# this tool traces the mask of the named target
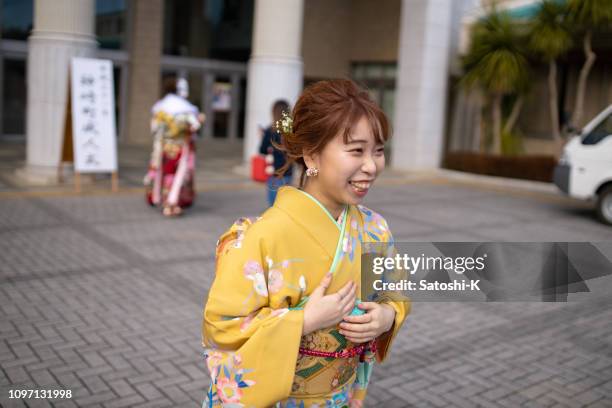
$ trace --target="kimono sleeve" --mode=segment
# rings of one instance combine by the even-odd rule
[[[395,319],[392,328],[377,339],[377,350],[376,357],[378,362],[383,362],[386,358],[390,349],[390,347],[397,334],[400,330],[403,323],[411,309],[411,301],[407,298],[398,301],[396,298],[386,298],[382,297],[381,302],[390,306],[395,310]],[[395,256],[395,249],[394,240],[392,235],[385,220],[382,218],[382,224],[385,231],[385,241],[389,243],[383,255],[392,257]],[[395,271],[396,273],[400,271]]]
[[[216,273],[204,312],[202,333],[208,367],[211,377],[211,387],[208,394],[209,406],[240,404],[247,406],[265,407],[288,397],[293,380],[303,325],[303,310],[272,309],[269,304],[267,283],[266,250],[263,229],[256,223],[247,228],[223,235],[218,245]]]
[[[382,362],[386,359],[390,346],[400,329],[407,315],[410,313],[411,305],[409,301],[384,301],[383,303],[387,304],[393,308],[396,311],[394,323],[392,329],[380,336],[377,340],[377,361]]]
[[[194,132],[198,131],[201,127],[202,124],[198,118],[198,113],[190,113],[187,120],[191,131]]]

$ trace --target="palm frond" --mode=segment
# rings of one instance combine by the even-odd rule
[[[505,12],[499,12],[495,10],[473,25],[472,40],[468,53],[463,57],[462,62],[465,73],[461,82],[466,86],[471,87],[479,85],[489,92],[506,94],[516,92],[525,88],[528,82],[529,68],[524,45],[524,32],[513,21],[509,14]]]
[[[585,29],[588,29],[608,27],[612,24],[612,2],[609,0],[569,0],[568,4],[570,15],[575,22]]]
[[[569,12],[567,4],[554,0],[543,0],[539,11],[529,25],[528,45],[535,53],[541,56],[546,60],[554,60],[569,50],[572,45],[572,31],[568,16]]]

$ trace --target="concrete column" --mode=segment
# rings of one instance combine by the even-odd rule
[[[239,113],[240,113],[240,81],[241,77],[237,74],[233,74],[231,78],[231,108],[229,118],[229,132],[228,138],[231,140],[236,140],[238,137]]]
[[[249,162],[251,156],[257,151],[260,140],[259,127],[264,127],[269,125],[271,121],[271,109],[274,101],[281,98],[285,99],[293,105],[302,90],[303,80],[303,65],[301,55],[301,47],[303,16],[303,0],[256,0],[253,35],[252,54],[248,64],[246,115],[245,127],[244,158],[245,163]]]
[[[163,0],[132,0],[130,4],[132,17],[129,43],[130,47],[129,82],[127,118],[125,141],[131,144],[147,144],[151,143],[150,129],[151,107],[160,98],[161,64],[163,24]]]
[[[452,0],[402,0],[398,72],[396,87],[396,99],[392,156],[392,163],[394,168],[403,170],[414,169],[422,170],[436,168],[440,166],[444,143],[445,117],[449,62],[450,40],[452,21]]]
[[[35,184],[49,184],[57,182],[58,166],[60,162],[68,95],[69,66],[72,57],[90,57],[94,55],[97,44],[95,40],[94,21],[94,0],[36,0],[34,10],[34,27],[28,41],[27,76],[27,115],[26,128],[27,140],[26,167],[17,170],[17,176],[25,182]]]
[[[213,138],[215,114],[212,106],[213,98],[213,89],[215,81],[215,74],[211,72],[204,72],[203,75],[202,88],[201,93],[202,109],[206,117],[203,128],[203,138]]]

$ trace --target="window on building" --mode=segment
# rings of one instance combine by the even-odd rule
[[[126,34],[127,9],[126,0],[96,0],[95,7],[96,16],[95,19],[95,28],[97,39],[101,48],[112,49],[122,49],[126,47],[127,32]]]
[[[21,137],[25,132],[26,86],[26,63],[27,49],[25,43],[33,27],[33,0],[0,0],[1,32],[2,40],[24,41],[23,48],[18,54],[8,55],[1,55],[0,84],[1,109],[0,116],[0,138],[16,136]]]
[[[163,47],[163,53],[167,55],[174,55],[246,62],[250,56],[251,46],[252,24],[254,12],[254,0],[166,0],[164,12]]]
[[[2,17],[2,39],[21,40],[26,40],[28,37],[33,26],[33,0],[3,0],[0,2],[2,9],[0,13]]]
[[[396,63],[361,62],[357,62],[352,64],[351,74],[353,79],[368,90],[372,98],[382,109],[388,118],[390,123],[393,123],[395,104],[395,80],[397,67]],[[391,160],[391,148],[392,140],[385,145],[385,155],[389,164]]]
[[[0,60],[3,64],[4,77],[2,91],[2,120],[0,132],[0,138],[3,134],[12,136],[25,134],[25,119],[26,97],[26,76],[25,61],[4,59]]]
[[[373,98],[383,110],[391,122],[393,122],[395,99],[395,91],[396,63],[386,63],[361,62],[352,64],[352,78],[363,86],[367,88]]]

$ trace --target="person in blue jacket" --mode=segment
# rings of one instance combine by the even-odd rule
[[[280,144],[280,134],[275,128],[274,124],[282,118],[282,112],[289,112],[289,103],[284,100],[278,100],[273,104],[272,113],[273,120],[272,125],[264,130],[259,152],[264,155],[272,155],[274,171],[275,172],[285,165],[287,159],[285,153],[276,148],[273,143]],[[278,189],[282,186],[291,184],[292,180],[292,168],[290,167],[280,178],[274,174],[270,175],[267,182],[268,202],[271,207],[274,203]]]

